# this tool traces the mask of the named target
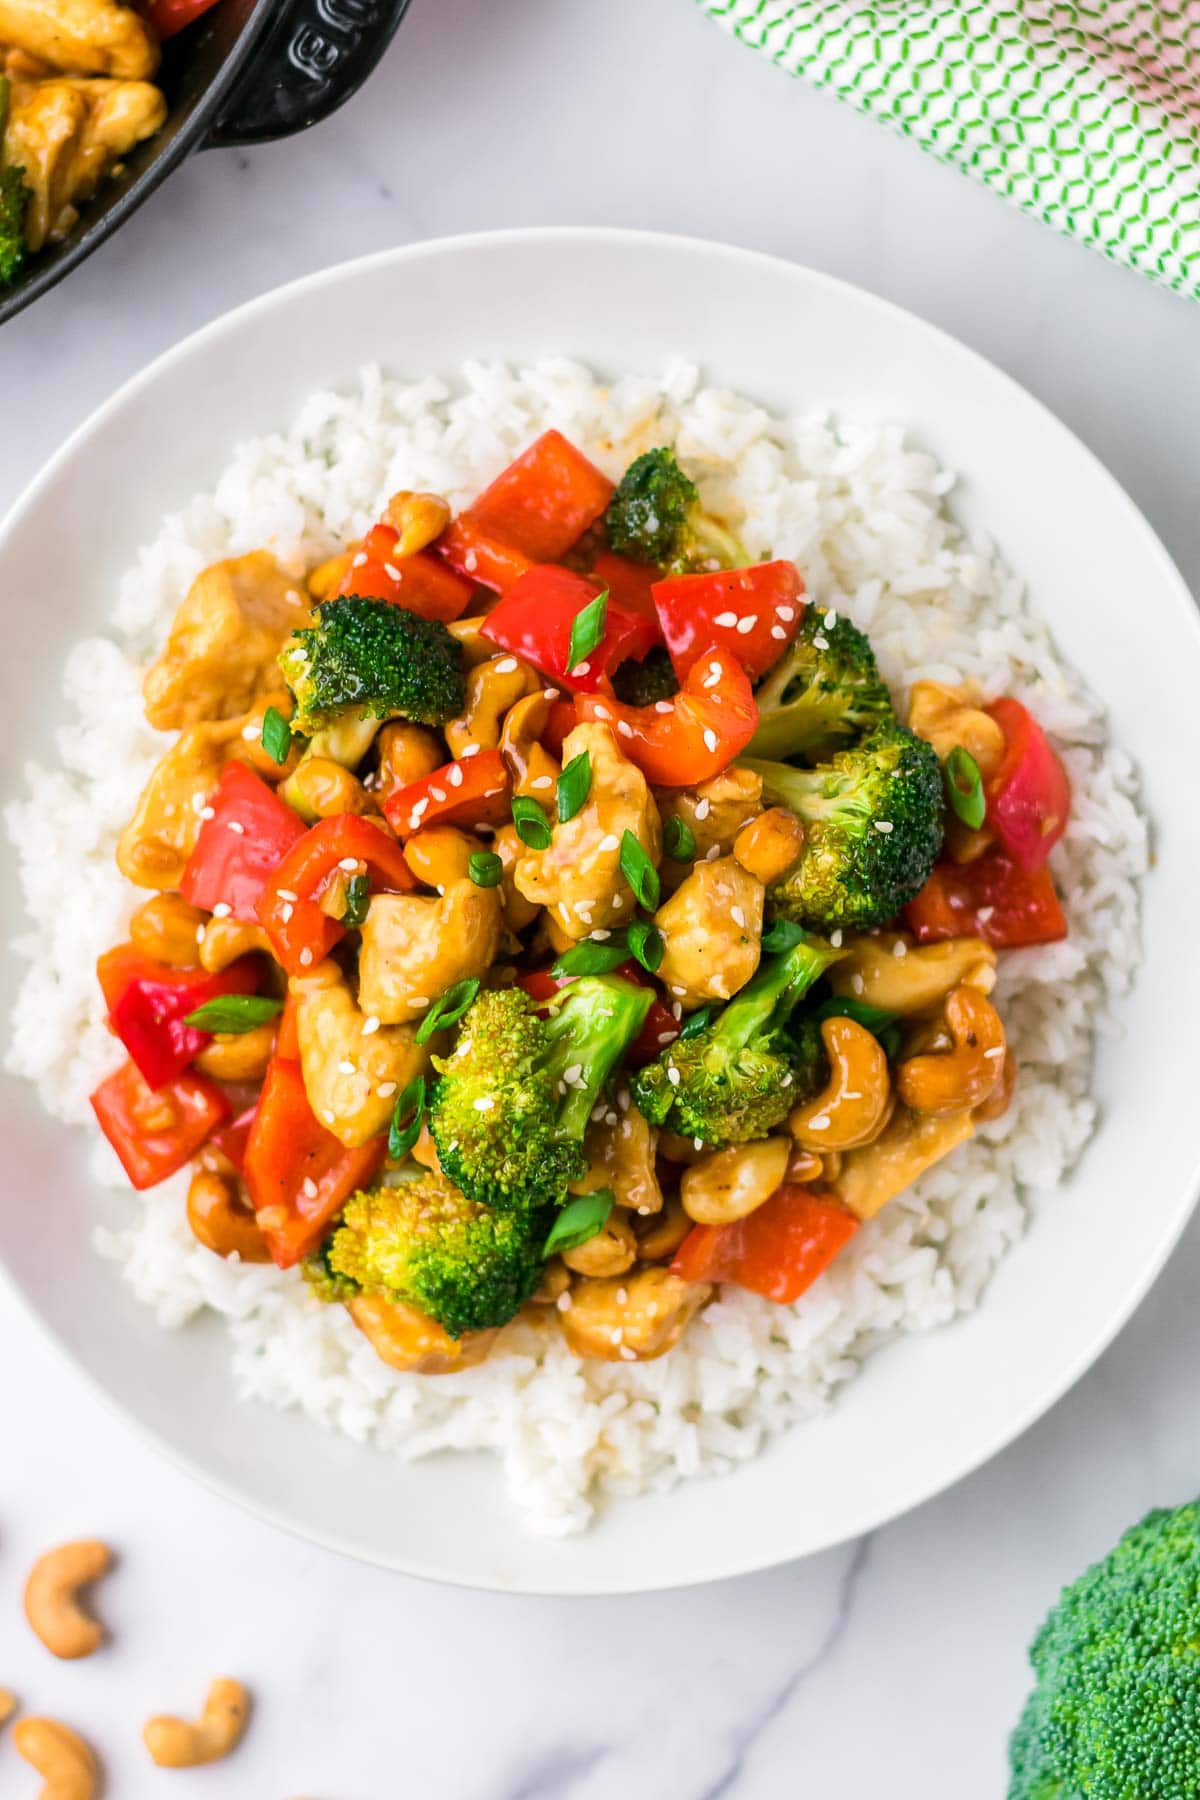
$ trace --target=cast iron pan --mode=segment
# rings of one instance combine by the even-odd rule
[[[170,111],[162,131],[131,154],[121,175],[110,179],[83,209],[81,220],[63,242],[31,258],[15,286],[0,290],[0,325],[53,286],[112,234],[189,153],[201,148],[255,144],[294,134],[324,119],[353,94],[373,70],[407,10],[409,0],[222,0],[195,25],[167,43],[157,81],[166,94]]]

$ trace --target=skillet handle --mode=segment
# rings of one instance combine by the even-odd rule
[[[256,144],[292,135],[328,117],[357,91],[377,65],[408,8],[409,0],[278,0],[276,14],[213,124],[207,145],[220,147]]]

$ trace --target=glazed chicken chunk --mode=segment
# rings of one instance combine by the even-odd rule
[[[23,225],[28,249],[35,251],[64,237],[77,220],[79,205],[89,198],[133,146],[159,131],[166,117],[166,102],[160,91],[147,81],[56,77],[47,80],[13,82],[3,145],[3,162],[22,167],[30,195]]]
[[[160,58],[155,38],[138,10],[114,0],[0,0],[0,44],[10,45],[56,69],[142,81],[154,74]]]
[[[175,616],[168,642],[145,676],[144,689],[146,717],[158,729],[180,728],[201,719],[227,718],[248,708],[257,696],[279,685],[278,652],[293,629],[304,622],[306,611],[303,596],[268,552],[257,551],[207,567],[197,578]]]

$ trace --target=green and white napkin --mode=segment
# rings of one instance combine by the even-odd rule
[[[886,120],[942,159],[969,173],[1046,222],[1186,295],[1200,298],[1200,0],[1101,0],[1091,5],[1039,0],[1003,5],[997,0],[881,0],[863,7],[837,0],[697,0],[726,29],[785,68],[837,93],[861,111]]]

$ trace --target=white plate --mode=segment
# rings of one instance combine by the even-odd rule
[[[167,511],[213,481],[236,440],[280,425],[313,387],[344,384],[371,358],[410,374],[453,370],[465,357],[569,352],[612,372],[650,368],[681,348],[708,374],[779,409],[825,400],[902,421],[964,480],[955,507],[989,528],[1089,683],[1110,702],[1114,731],[1138,758],[1157,831],[1157,862],[1145,894],[1146,961],[1119,1041],[1104,1045],[1095,1077],[1104,1121],[1080,1168],[1002,1267],[976,1316],[947,1330],[908,1340],[875,1357],[822,1421],[796,1430],[734,1476],[611,1507],[588,1535],[557,1544],[526,1535],[506,1504],[489,1458],[450,1456],[410,1467],[323,1433],[299,1418],[234,1404],[222,1335],[215,1323],[165,1335],[88,1247],[92,1225],[116,1204],[87,1186],[79,1140],[40,1116],[31,1092],[8,1083],[0,1253],[32,1312],[130,1420],[216,1489],[304,1536],[383,1565],[451,1581],[524,1591],[613,1593],[691,1583],[778,1563],[869,1529],[944,1488],[1010,1441],[1079,1378],[1142,1297],[1186,1220],[1200,1176],[1192,1026],[1200,1014],[1200,958],[1194,951],[1200,851],[1194,802],[1200,627],[1181,579],[1135,506],[1069,432],[1005,376],[933,328],[856,289],[787,263],[697,242],[606,231],[533,231],[445,241],[392,252],[299,281],[218,321],[142,372],[90,420],[48,466],[0,531],[0,578],[7,596],[34,596],[6,619],[7,655],[0,680],[8,743],[51,760],[60,665],[71,642],[104,622],[118,573]],[[20,928],[10,879],[5,924]]]

